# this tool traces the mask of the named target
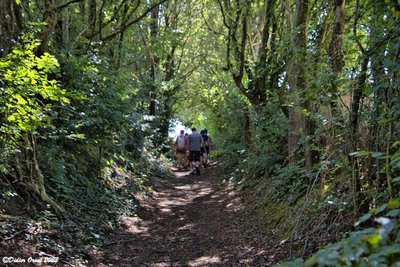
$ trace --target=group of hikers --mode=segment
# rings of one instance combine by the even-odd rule
[[[212,141],[207,129],[202,129],[199,134],[194,126],[191,130],[192,132],[191,134],[185,133],[184,129],[180,131],[180,135],[176,139],[174,145],[175,150],[177,155],[177,164],[178,168],[188,169],[186,168],[188,167],[193,170],[193,174],[200,175],[200,168],[202,165],[205,169],[209,163],[209,157],[210,149],[212,145]]]

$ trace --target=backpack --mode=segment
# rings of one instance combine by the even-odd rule
[[[178,150],[185,150],[185,139],[184,135],[182,138],[182,136],[178,136],[177,140],[177,144]]]
[[[202,137],[204,141],[205,146],[208,146],[208,135],[206,134],[202,134]]]

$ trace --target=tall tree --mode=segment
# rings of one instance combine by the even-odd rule
[[[251,1],[222,1],[218,0],[222,16],[223,22],[227,30],[227,45],[226,60],[227,68],[240,91],[247,97],[252,105],[256,110],[261,111],[267,100],[267,90],[276,85],[280,74],[283,70],[278,67],[274,70],[273,66],[278,66],[275,50],[275,43],[277,39],[277,17],[275,14],[277,0],[268,0],[254,3]]]
[[[342,49],[343,45],[343,39],[345,19],[345,0],[335,0],[334,4],[335,16],[335,21],[333,31],[332,38],[329,49],[329,53],[331,61],[331,64],[333,72],[338,74],[343,71],[344,64],[343,53]]]
[[[306,170],[309,176],[311,175],[313,164],[310,141],[313,134],[312,124],[309,116],[307,116],[307,112],[310,112],[310,105],[307,93],[307,70],[305,62],[308,62],[307,53],[307,29],[308,7],[308,0],[296,0],[296,10],[293,28],[293,52],[291,60],[289,84],[290,84],[289,102],[290,102],[292,106],[289,110],[289,131],[288,144],[289,160],[293,163],[299,159],[299,145],[302,141],[304,148],[303,152],[306,162]]]
[[[157,112],[157,80],[159,77],[160,59],[157,54],[155,54],[151,51],[149,51],[149,58],[151,61],[151,65],[150,76],[152,80],[149,86],[150,100],[149,115],[155,116]],[[158,31],[159,23],[158,25],[159,15],[159,7],[155,7],[157,8],[152,9],[151,14],[150,35],[150,39],[151,45],[155,43],[158,37]]]

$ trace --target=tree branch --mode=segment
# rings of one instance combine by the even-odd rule
[[[223,35],[223,34],[213,29],[208,22],[205,17],[203,13],[204,12],[201,12],[201,16],[203,19],[208,29],[213,33],[217,35]]]
[[[360,41],[356,38],[357,34],[357,27],[359,16],[359,0],[356,0],[356,5],[355,18],[353,28],[353,34],[355,38],[357,44],[359,48],[362,53],[363,54],[367,53],[366,52]]]
[[[60,10],[67,7],[72,4],[80,2],[82,2],[85,0],[71,0],[63,4],[61,4],[55,7],[55,10],[59,11]]]
[[[158,3],[157,3],[150,7],[142,14],[137,18],[122,26],[118,29],[110,34],[102,38],[100,38],[104,41],[108,41],[115,37],[126,30],[132,25],[140,21],[150,12],[155,8],[163,3],[164,3],[170,0],[162,0]]]

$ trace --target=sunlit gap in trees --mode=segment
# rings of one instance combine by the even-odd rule
[[[191,134],[191,130],[187,126],[183,125],[181,121],[178,120],[180,119],[171,119],[169,123],[170,127],[169,128],[169,138],[174,139],[179,135],[181,130],[184,130],[185,132],[186,133]]]

